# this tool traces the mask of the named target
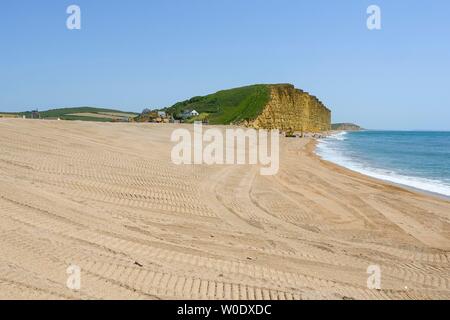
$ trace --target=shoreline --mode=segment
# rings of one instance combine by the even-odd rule
[[[330,160],[324,159],[317,153],[317,146],[319,142],[319,139],[314,139],[315,141],[313,150],[310,150],[311,153],[318,158],[319,161],[322,161],[334,166],[347,170],[352,173],[361,175],[368,178],[393,186],[396,186],[409,191],[419,193],[425,195],[431,196],[442,200],[450,202],[450,196],[436,192],[431,191],[396,182],[391,181],[387,179],[384,179],[360,172],[352,169],[340,164],[334,162]],[[341,130],[337,131],[333,131],[325,136],[332,136],[330,135],[346,132],[352,132],[347,130]]]
[[[424,194],[406,190],[343,168],[321,159],[313,152],[316,140],[280,138],[280,168],[276,176],[261,176],[257,165],[175,165],[170,161],[172,132],[180,125],[170,126],[81,122],[4,120],[0,121],[0,225],[0,278],[0,299],[14,298],[43,299],[59,298],[68,299],[241,299],[245,300],[296,299],[448,299],[450,295],[448,277],[450,257],[450,203]],[[79,266],[83,275],[81,292],[67,290],[65,275],[69,263]],[[367,269],[374,264],[380,266],[383,276],[381,291],[367,288]],[[227,128],[213,126],[221,131]]]
[[[442,200],[450,203],[450,196],[445,195],[414,187],[403,184],[393,182],[388,180],[382,179],[375,177],[359,172],[325,159],[321,158],[321,156],[317,154],[317,144],[320,142],[316,139],[312,139],[312,141],[308,143],[313,145],[311,146],[307,146],[308,151],[311,157],[315,158],[322,163],[331,168],[338,168],[339,170],[346,171],[349,176],[358,175],[374,182],[385,184],[392,187],[396,187],[402,190],[426,196],[430,196],[436,199]],[[338,132],[344,132],[343,130]]]

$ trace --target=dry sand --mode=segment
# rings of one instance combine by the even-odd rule
[[[369,299],[450,299],[450,202],[390,185],[319,160],[313,153],[313,141],[306,139],[281,139],[280,174],[270,177],[261,176],[257,167],[241,166],[174,166],[170,161],[172,125],[132,124],[0,119],[0,298],[39,299],[119,298],[124,299]],[[81,291],[72,291],[66,287],[66,269],[71,263],[81,267]],[[368,265],[380,265],[382,290],[369,290],[366,286]]]

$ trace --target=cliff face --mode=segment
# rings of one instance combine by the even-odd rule
[[[289,84],[270,85],[270,99],[260,115],[253,121],[249,125],[256,128],[275,129],[279,129],[282,131],[295,131],[314,132],[327,131],[331,129],[331,111],[323,105],[323,103],[315,97]]]
[[[286,132],[300,131],[309,132],[318,132],[331,130],[331,111],[324,106],[320,100],[304,91],[295,88],[290,84],[260,84],[224,90],[205,96],[197,96],[187,100],[179,102],[163,110],[175,117],[187,111],[195,110],[206,117],[210,124],[241,124],[257,128],[274,129],[279,129]],[[194,121],[200,119],[190,119]]]

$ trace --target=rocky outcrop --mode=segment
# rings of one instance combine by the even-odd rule
[[[256,128],[275,129],[280,129],[281,131],[290,132],[298,131],[303,132],[316,132],[327,131],[331,129],[331,112],[320,100],[306,92],[296,88],[290,84],[270,85],[270,99],[260,115],[248,124]]]

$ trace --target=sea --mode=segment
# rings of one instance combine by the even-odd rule
[[[450,132],[404,131],[384,131],[369,130],[365,131],[340,132],[332,135],[319,141],[316,151],[319,156],[324,159],[357,172],[376,178],[417,189],[450,197]]]

